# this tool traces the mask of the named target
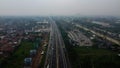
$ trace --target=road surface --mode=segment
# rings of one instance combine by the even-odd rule
[[[69,60],[68,62],[68,58],[66,58],[65,51],[65,46],[60,32],[55,22],[56,21],[54,21],[51,19],[50,18],[51,28],[50,37],[47,51],[46,56],[46,58],[44,68],[70,68],[70,66],[68,64]]]
[[[83,29],[87,31],[89,31],[94,34],[100,37],[105,38],[110,41],[120,46],[120,41],[117,40],[104,35],[99,33],[87,28],[77,24],[75,24],[76,26]]]

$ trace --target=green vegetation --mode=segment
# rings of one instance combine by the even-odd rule
[[[68,37],[66,32],[65,31],[66,29],[62,26],[61,28],[61,24],[60,22],[57,22],[57,24],[60,30],[64,41],[66,46],[69,58],[71,62],[70,61],[72,68],[120,68],[120,58],[117,54],[119,53],[115,52],[114,52],[110,50],[104,49],[100,49],[96,47],[85,47],[71,46],[73,45],[69,43],[69,37]],[[63,25],[68,25],[66,24],[65,23],[64,21],[62,24],[64,23],[65,24]]]
[[[118,53],[108,50],[104,49],[100,49],[91,47],[74,47],[73,49],[75,53],[76,51],[76,55],[77,59],[76,57],[76,63],[74,63],[74,67],[75,66],[74,68],[79,68],[79,67],[86,68],[119,68],[120,67],[119,62],[120,64],[120,57],[116,55],[118,54]]]
[[[79,53],[81,54],[92,55],[98,55],[96,56],[105,55],[116,55],[117,53],[109,50],[97,48],[89,47],[82,46],[80,47],[74,47],[74,50]]]
[[[39,68],[44,68],[45,61],[46,57],[47,48],[48,48],[48,43],[47,46],[45,49],[45,51],[43,52],[45,52],[40,63]]]
[[[27,41],[22,41],[22,43],[21,43],[19,48],[17,48],[19,49],[15,51],[10,58],[6,59],[3,64],[4,67],[2,68],[12,68],[16,67],[19,68],[23,68],[24,62],[24,58],[28,57],[29,55],[29,51],[34,48],[34,43]]]

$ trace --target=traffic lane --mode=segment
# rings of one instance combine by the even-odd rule
[[[57,29],[57,33],[58,35],[57,35],[57,38],[58,38],[58,43],[59,43],[59,54],[60,54],[60,59],[61,61],[60,61],[61,65],[60,66],[61,66],[61,68],[68,68],[66,67],[67,64],[66,63],[65,55],[63,51],[63,47],[62,47],[62,44],[63,42],[61,40],[63,40],[61,38],[59,30]],[[63,58],[61,59],[61,58]],[[62,62],[62,63],[61,62]]]
[[[54,34],[55,36],[54,32],[55,34],[54,30],[55,31],[53,28],[53,37],[52,46],[51,51],[52,49],[52,53],[51,58],[52,56],[51,61],[51,67],[49,68],[56,68],[56,58],[55,60],[56,56],[56,49],[55,44],[56,46],[55,42],[56,42],[55,38]]]

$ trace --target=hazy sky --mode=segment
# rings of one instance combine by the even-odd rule
[[[0,15],[78,15],[76,14],[81,15],[109,15],[120,16],[120,0],[0,0]]]

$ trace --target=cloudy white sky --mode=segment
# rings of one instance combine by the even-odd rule
[[[0,0],[0,15],[78,15],[76,14],[83,15],[107,15],[120,16],[120,0]]]

